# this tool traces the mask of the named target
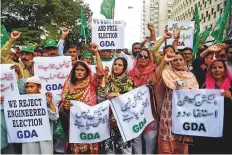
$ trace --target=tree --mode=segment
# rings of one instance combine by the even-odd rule
[[[1,16],[2,25],[3,23],[9,33],[14,30],[18,30],[22,32],[22,36],[17,43],[22,44],[34,43],[43,44],[44,40],[40,36],[45,36],[47,40],[48,38],[58,39],[60,35],[59,33],[60,27],[64,26],[70,28],[71,32],[67,39],[70,42],[78,42],[80,39],[79,33],[80,27],[80,22],[76,22],[80,20],[80,13],[82,8],[87,19],[92,15],[91,9],[90,11],[88,4],[87,6],[82,0],[5,0],[1,2],[2,7]]]

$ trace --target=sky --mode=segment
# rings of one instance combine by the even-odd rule
[[[115,20],[122,20],[125,22],[126,22],[124,33],[124,44],[125,48],[131,49],[131,45],[135,42],[140,42],[141,19],[142,1],[143,0],[116,0],[115,9]],[[93,13],[93,18],[100,19],[105,19],[105,17],[104,16],[100,14],[100,7],[103,0],[82,0],[87,4],[89,4],[89,6]],[[128,7],[128,6],[132,7],[130,10]]]

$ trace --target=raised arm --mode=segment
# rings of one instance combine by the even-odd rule
[[[180,30],[178,29],[174,29],[173,32],[174,41],[173,42],[173,46],[176,52],[178,52],[178,44],[180,36]]]
[[[90,44],[91,46],[92,52],[96,57],[96,62],[97,70],[99,73],[103,73],[104,71],[101,58],[100,57],[99,51],[99,47],[96,43],[92,43]]]
[[[8,40],[1,50],[1,60],[3,64],[12,64],[16,63],[14,61],[10,59],[10,49],[13,43],[20,37],[21,33],[22,32],[14,31],[12,33],[11,31],[11,36],[9,40]]]
[[[60,29],[62,30],[61,31],[62,33],[60,39],[57,45],[58,49],[58,54],[59,56],[63,56],[64,45],[64,41],[67,36],[69,32],[69,29],[64,27]]]

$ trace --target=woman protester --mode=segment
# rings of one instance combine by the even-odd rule
[[[212,154],[231,154],[232,152],[231,148],[231,144],[230,142],[232,138],[232,125],[231,121],[232,117],[232,77],[229,70],[226,65],[223,59],[216,59],[209,65],[208,69],[208,73],[207,73],[205,82],[203,86],[203,88],[210,89],[222,89],[225,91],[221,94],[224,96],[224,111],[223,132],[223,136],[220,138],[197,137],[194,137],[194,143],[192,153],[197,154],[205,154],[203,153]]]
[[[134,65],[132,69],[129,73],[128,75],[132,78],[135,83],[136,88],[137,87],[138,87],[148,83],[147,82],[152,76],[155,70],[156,66],[154,63],[154,60],[151,52],[146,49],[142,49],[138,54],[134,63]],[[148,125],[140,136],[134,139],[134,150],[135,154],[142,154],[142,139],[143,137],[145,141],[146,153],[149,154],[153,154],[155,149],[157,133],[158,133],[158,127],[157,120],[155,120]]]
[[[128,77],[127,73],[126,69],[127,71],[128,64],[126,59],[122,57],[119,57],[114,60],[111,73],[107,81],[107,83],[104,83],[104,89],[102,89],[102,95],[107,95],[108,99],[112,99],[113,97],[117,97],[130,91],[134,89],[135,88],[134,83],[132,79]],[[133,140],[127,142],[123,142],[119,129],[117,125],[116,120],[111,111],[110,116],[110,127],[111,125],[110,134],[110,138],[103,142],[102,145],[107,154],[113,154],[117,153],[128,154],[132,154],[132,150]]]
[[[165,87],[164,98],[162,99],[163,101],[160,106],[161,106],[160,121],[159,125],[158,148],[158,153],[163,154],[187,154],[188,152],[188,145],[192,142],[192,138],[190,137],[178,135],[172,133],[172,94],[174,89],[198,89],[199,86],[195,77],[193,73],[191,73],[188,69],[182,53],[177,52],[177,53],[168,53],[162,61],[158,69],[157,68],[156,76],[157,80],[159,79],[162,74],[162,81]],[[166,66],[167,62],[171,61],[169,60],[172,60],[170,64],[171,65]],[[173,54],[174,54],[174,58],[173,59]]]
[[[88,105],[93,106],[97,104],[97,100],[96,87],[99,86],[96,80],[97,76],[94,77],[89,66],[86,62],[80,61],[78,61],[73,67],[70,74],[65,83],[63,87],[62,98],[61,108],[63,112],[64,112],[66,117],[62,116],[62,120],[65,120],[66,123],[62,122],[63,124],[64,129],[67,135],[69,135],[69,119],[70,109],[71,105],[70,100],[73,100],[80,101]],[[99,148],[98,143],[86,144],[79,144],[69,143],[65,146],[66,150],[65,148],[66,153],[79,154],[98,154],[98,152]],[[93,53],[96,55],[97,65],[97,67],[99,71],[99,73],[103,73],[103,69],[100,57],[98,51],[98,46],[93,43],[91,44]]]

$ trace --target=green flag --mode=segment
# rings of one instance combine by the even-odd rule
[[[8,41],[10,37],[9,38],[9,33],[6,31],[5,26],[1,24],[1,47],[3,47],[7,41]]]
[[[223,36],[225,28],[227,23],[227,19],[230,11],[231,5],[231,0],[227,0],[226,6],[223,11],[217,22],[214,30],[211,34],[211,35],[218,43],[222,43],[223,39]]]
[[[210,27],[206,29],[201,33],[199,35],[200,38],[203,43],[205,42],[209,35],[212,30],[212,26],[210,26]]]
[[[86,21],[83,10],[81,10],[81,23],[80,36],[84,37],[85,39],[85,44],[90,41],[90,32],[87,21]]]
[[[113,19],[114,17],[114,12],[115,4],[115,0],[103,0],[102,4],[101,5],[101,9],[100,13],[105,16],[106,19]]]
[[[195,4],[195,10],[194,17],[196,28],[196,30],[194,34],[194,38],[193,45],[194,45],[193,47],[193,51],[196,55],[198,53],[199,43],[199,39],[200,25],[199,15],[198,8],[197,4]]]

